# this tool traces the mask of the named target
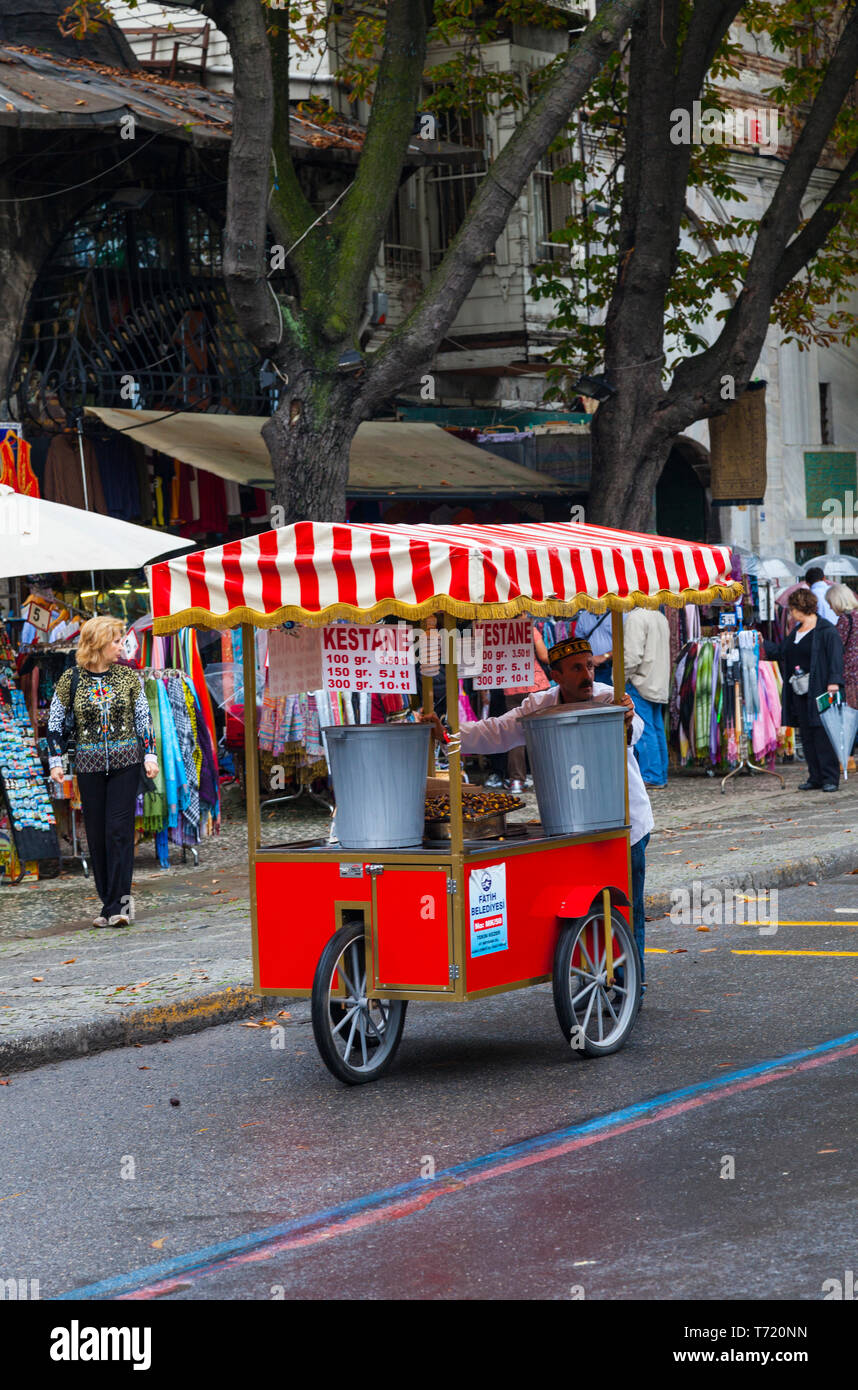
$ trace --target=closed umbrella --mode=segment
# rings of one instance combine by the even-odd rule
[[[844,772],[844,780],[848,780],[848,762],[858,729],[858,710],[841,701],[820,711],[820,718]]]

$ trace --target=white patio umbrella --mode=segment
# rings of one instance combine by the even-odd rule
[[[0,578],[14,578],[34,574],[81,571],[138,569],[159,557],[192,548],[187,540],[108,516],[20,494],[5,485],[0,487]]]
[[[812,566],[822,568],[824,575],[828,578],[847,575],[852,576],[858,576],[858,559],[850,555],[840,553],[823,555],[806,561],[801,567],[801,573],[805,575]]]

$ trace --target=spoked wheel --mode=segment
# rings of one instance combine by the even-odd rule
[[[555,951],[553,982],[555,1008],[564,1035],[573,1048],[588,1056],[603,1056],[617,1051],[625,1042],[633,1026],[638,1009],[641,979],[640,960],[630,926],[618,912],[611,912],[613,955],[613,983],[609,984],[604,919],[601,908],[591,910],[585,917],[569,923],[561,934]]]
[[[375,1080],[387,1070],[399,1045],[404,1025],[407,1002],[384,1000],[367,996],[364,927],[361,921],[345,925],[331,938],[321,956],[314,979],[311,1007],[313,1032],[318,1050],[326,1066],[343,1083],[355,1085]]]

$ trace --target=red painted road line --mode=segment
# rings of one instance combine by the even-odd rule
[[[151,1284],[117,1297],[122,1301],[143,1301],[170,1293],[194,1280],[239,1267],[267,1261],[279,1254],[292,1250],[306,1248],[386,1222],[400,1219],[420,1212],[438,1198],[474,1186],[479,1183],[569,1154],[616,1136],[632,1132],[697,1109],[729,1096],[752,1090],[789,1076],[858,1054],[858,1044],[774,1070],[683,1101],[670,1104],[648,1115],[589,1134],[582,1135],[506,1162],[500,1162],[461,1179],[431,1189],[423,1195],[370,1210],[342,1221],[334,1222],[308,1233],[273,1241],[263,1249],[244,1253],[214,1262],[201,1269]]]

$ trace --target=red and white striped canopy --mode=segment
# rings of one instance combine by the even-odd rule
[[[460,617],[507,617],[522,613],[563,615],[582,607],[594,611],[736,599],[742,587],[732,583],[729,548],[568,523],[434,526],[301,522],[154,565],[150,575],[155,632],[168,633],[188,624],[220,628],[246,623],[266,628],[290,620],[314,625],[337,618],[372,621],[393,613],[413,620],[442,610]]]

